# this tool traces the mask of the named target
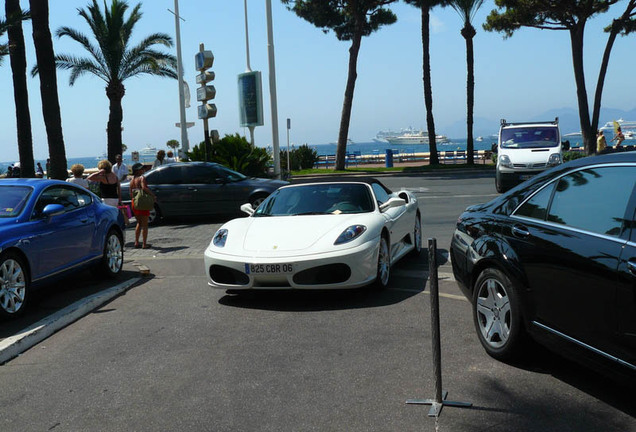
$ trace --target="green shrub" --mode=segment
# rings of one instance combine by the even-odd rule
[[[241,173],[248,176],[263,177],[267,176],[267,165],[271,158],[266,149],[254,146],[245,137],[241,137],[238,133],[234,135],[227,135],[217,142],[212,144],[208,152],[208,160],[212,162],[216,162]],[[204,141],[197,146],[193,147],[192,151],[186,154],[192,161],[201,161],[205,160],[204,146]]]
[[[316,150],[311,148],[306,143],[296,148],[290,149],[290,164],[292,170],[296,170],[311,169],[318,160],[318,154]],[[287,165],[287,150],[285,149],[280,152],[281,169],[288,172]]]
[[[567,152],[563,152],[563,161],[566,162],[577,159],[582,158],[588,156],[584,153],[586,152],[576,151],[565,151]]]

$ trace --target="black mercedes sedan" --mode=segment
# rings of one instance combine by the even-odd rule
[[[636,378],[636,151],[583,158],[558,166],[527,181],[488,203],[469,207],[458,219],[450,250],[454,275],[462,291],[471,302],[475,328],[479,339],[488,354],[500,360],[511,360],[526,348],[526,335],[560,352],[589,360],[599,367],[607,366],[622,375]]]
[[[151,211],[149,222],[153,224],[159,222],[162,218],[192,216],[231,215],[241,214],[240,208],[242,204],[249,203],[256,207],[271,193],[280,187],[289,184],[285,181],[247,177],[224,166],[216,163],[196,162],[179,162],[163,165],[149,171],[144,174],[149,187],[157,197],[154,210]],[[121,184],[122,200],[126,203],[130,203],[129,181]]]

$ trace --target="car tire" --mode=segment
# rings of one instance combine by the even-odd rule
[[[518,288],[505,273],[498,269],[488,268],[480,274],[474,286],[473,293],[473,315],[475,328],[480,341],[487,353],[494,358],[504,361],[514,359],[520,352],[525,333],[522,321]]]
[[[20,316],[25,309],[28,302],[29,296],[30,277],[26,266],[21,256],[10,251],[0,255],[0,316],[4,318]]]
[[[388,285],[390,277],[391,264],[390,259],[390,246],[386,235],[382,235],[380,239],[376,272],[376,278],[374,284],[374,288],[382,290],[386,288]]]
[[[124,246],[121,234],[114,229],[111,229],[108,233],[105,239],[103,255],[99,265],[99,272],[103,275],[109,278],[116,278],[121,272],[123,267],[124,257]]]
[[[148,224],[154,226],[159,225],[162,219],[162,215],[160,210],[156,203],[155,202],[154,208],[150,211],[148,220]]]
[[[266,199],[268,195],[261,193],[257,194],[253,195],[255,196],[250,197],[249,202],[252,206],[254,210],[255,209]]]
[[[503,193],[506,192],[506,188],[503,185],[501,180],[501,176],[499,173],[499,171],[496,171],[495,182],[496,191],[499,193]]]
[[[414,247],[411,253],[414,256],[420,256],[422,249],[422,240],[421,221],[421,217],[419,213],[416,216],[414,225],[413,236],[413,241]]]

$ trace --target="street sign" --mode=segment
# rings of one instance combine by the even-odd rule
[[[208,69],[213,65],[214,60],[214,56],[211,51],[205,50],[206,51],[201,51],[195,54],[195,66],[196,70],[201,71]]]
[[[261,126],[264,124],[263,119],[262,94],[262,83],[261,74],[258,70],[254,72],[248,72],[238,75],[239,103],[239,111],[240,117],[239,122],[241,127],[246,127]]]
[[[215,73],[212,71],[205,71],[200,74],[196,76],[196,83],[199,84],[204,84],[208,82],[213,81],[215,78]]]
[[[198,106],[198,118],[201,119],[206,119],[215,117],[217,113],[217,109],[215,104],[203,104],[205,105]]]
[[[216,98],[215,97],[216,93],[215,87],[213,85],[209,86],[206,86],[208,85],[197,88],[197,101],[205,101]]]

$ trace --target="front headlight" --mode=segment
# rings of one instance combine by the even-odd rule
[[[220,248],[224,247],[227,239],[228,234],[228,230],[226,229],[219,229],[215,234],[213,238],[212,243],[216,246]]]
[[[499,161],[500,165],[506,168],[513,168],[513,165],[508,155],[503,155],[499,156]]]
[[[334,244],[335,245],[343,244],[349,242],[353,240],[366,231],[366,226],[362,225],[353,225],[344,230],[337,239]]]
[[[555,154],[551,154],[548,161],[548,166],[554,166],[558,165],[562,163],[562,159],[561,154],[557,153],[553,153]]]

